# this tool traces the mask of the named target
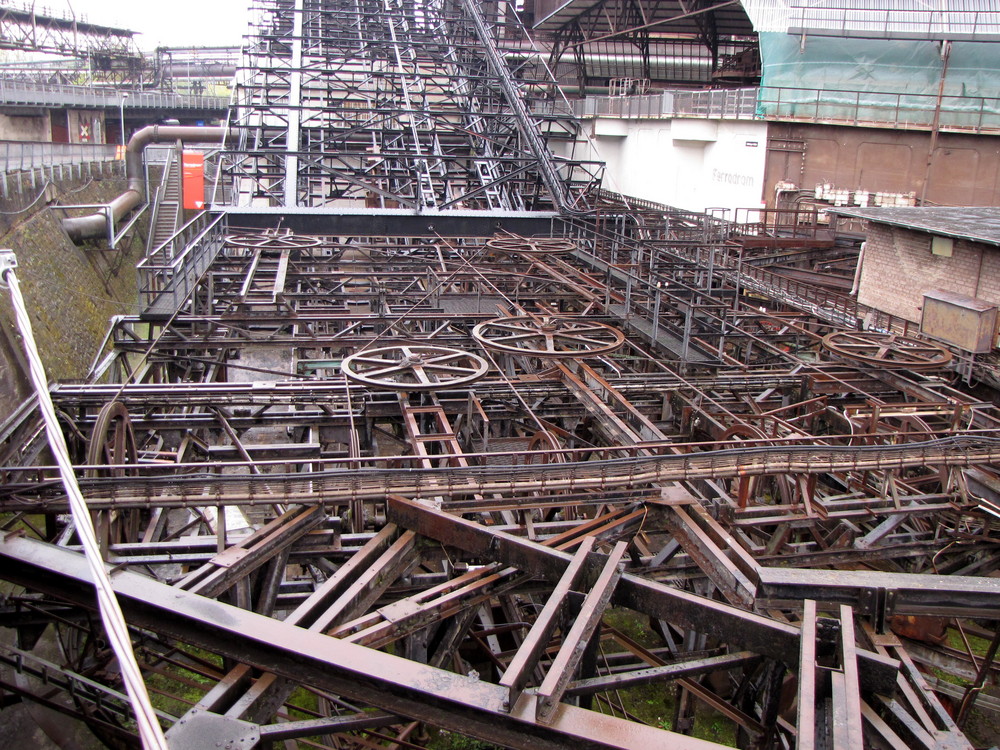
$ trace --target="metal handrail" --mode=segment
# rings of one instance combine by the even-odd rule
[[[140,295],[144,302],[143,307],[148,311],[166,295],[170,304],[164,305],[174,312],[187,299],[200,277],[206,270],[222,247],[224,238],[225,214],[211,215],[207,212],[199,212],[195,217],[141,261],[137,265]],[[184,248],[174,256],[171,248]]]
[[[880,9],[849,7],[809,7],[800,5],[791,7],[790,28],[808,29],[812,35],[826,33],[840,37],[845,37],[862,33],[874,33],[885,38],[902,37],[909,38],[920,37],[934,40],[991,34],[996,35],[1000,26],[1000,10],[983,10],[903,8]]]
[[[113,161],[119,158],[118,146],[111,144],[81,144],[11,141],[0,141],[0,171],[8,172],[23,171],[55,165],[81,164],[91,162]]]
[[[708,267],[723,275],[729,284],[738,289],[747,289],[779,299],[798,308],[808,310],[821,319],[852,329],[862,327],[866,330],[884,333],[912,334],[913,323],[860,303],[854,298],[798,281],[739,260],[732,252],[733,247],[708,230],[716,225],[711,217],[701,215],[704,225],[699,232],[705,236],[699,241],[694,237],[686,240],[675,236],[658,238],[646,237],[641,240],[620,235],[613,236],[614,242],[622,247],[631,245],[646,246],[645,254],[652,259],[654,253],[663,253],[683,259],[693,264]],[[644,309],[637,299],[640,293],[651,299],[657,294],[669,296],[666,292],[655,288],[653,278],[617,272],[620,277],[628,276],[626,287],[636,293],[626,295],[630,300],[629,313],[649,318],[650,309]],[[574,230],[587,229],[587,224],[561,219],[565,232],[573,236]],[[686,212],[670,210],[663,214],[678,215]],[[710,257],[704,260],[701,256],[707,252]]]
[[[590,97],[573,101],[573,114],[578,117],[612,117],[628,119],[675,117],[706,117],[726,119],[756,119],[758,87],[746,87],[737,89],[725,89],[698,91],[680,90],[668,90],[646,95],[615,97]]]
[[[174,156],[175,148],[168,148],[166,154],[166,159],[163,170],[163,176],[152,201],[152,207],[151,216],[149,224],[149,242],[150,246],[147,247],[147,258],[151,256],[158,248],[154,249],[151,245],[154,236],[158,221],[162,202],[169,182],[169,174]],[[163,245],[168,245],[169,242]]]
[[[230,100],[225,97],[195,96],[149,91],[123,91],[118,89],[64,84],[52,84],[5,78],[0,78],[0,104],[58,105],[81,105],[108,108],[143,109],[162,108],[222,110],[227,108]],[[129,96],[123,99],[125,92]]]
[[[758,111],[761,118],[771,120],[792,120],[814,122],[828,122],[910,129],[929,129],[934,126],[935,112],[939,105],[937,94],[928,94],[849,90],[814,89],[790,87],[763,87],[759,90]],[[938,126],[941,130],[979,133],[1000,131],[1000,97],[958,96],[945,94],[940,99],[940,110]]]
[[[788,120],[814,122],[828,122],[907,129],[931,129],[939,98],[934,94],[764,86],[700,91],[674,90],[639,96],[611,97],[589,97],[571,102],[575,117],[608,117],[621,119],[696,118],[751,120]],[[941,97],[939,128],[946,131],[984,133],[1000,132],[1000,97],[946,95]]]

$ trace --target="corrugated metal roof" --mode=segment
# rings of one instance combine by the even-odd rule
[[[837,207],[828,209],[831,213],[865,219],[874,222],[907,228],[953,238],[970,240],[1000,246],[1000,208],[990,207],[909,207],[875,208],[845,208]]]
[[[562,26],[599,3],[602,0],[568,0],[549,12],[544,12],[549,9],[540,4],[536,8],[537,15],[534,28],[548,30],[558,28]]]
[[[848,36],[883,36],[887,38],[982,38],[1000,34],[1000,12],[996,0],[741,0],[757,32],[788,32],[792,30]]]

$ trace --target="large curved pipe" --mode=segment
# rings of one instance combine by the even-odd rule
[[[127,186],[125,191],[110,202],[107,207],[116,222],[141,203],[144,190],[143,167],[143,152],[146,146],[154,142],[174,141],[207,143],[224,140],[228,129],[220,126],[205,127],[189,126],[168,126],[152,125],[140,129],[130,139],[125,152]],[[86,216],[62,219],[62,227],[72,241],[78,245],[82,240],[105,236],[107,224],[107,215],[104,211]]]

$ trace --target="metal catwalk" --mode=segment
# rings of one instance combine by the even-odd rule
[[[964,730],[995,682],[1000,608],[997,407],[963,387],[952,353],[828,290],[780,280],[754,262],[763,232],[602,192],[548,150],[565,121],[538,122],[528,100],[548,80],[511,51],[526,49],[512,9],[491,4],[297,3],[266,3],[235,122],[243,140],[226,158],[227,205],[219,204],[143,260],[145,313],[117,319],[87,381],[50,389],[152,700],[171,747],[460,747],[456,736],[507,747],[972,748]],[[0,426],[0,576],[10,584],[0,615],[17,640],[0,650],[4,691],[83,722],[110,747],[136,746],[135,724],[94,611],[93,591],[33,398]],[[367,216],[375,230],[345,230],[344,212]]]

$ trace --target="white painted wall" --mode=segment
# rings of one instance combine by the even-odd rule
[[[39,142],[51,141],[51,127],[49,117],[49,111],[43,110],[40,114],[30,115],[20,115],[0,114],[0,140]]]
[[[763,122],[734,120],[710,120],[683,118],[654,120],[642,119],[597,118],[586,120],[583,124],[597,150],[586,156],[577,150],[578,157],[599,159],[607,164],[605,187],[625,194],[695,211],[717,208],[727,208],[731,219],[735,208],[756,208],[761,206],[767,143],[767,124]]]

